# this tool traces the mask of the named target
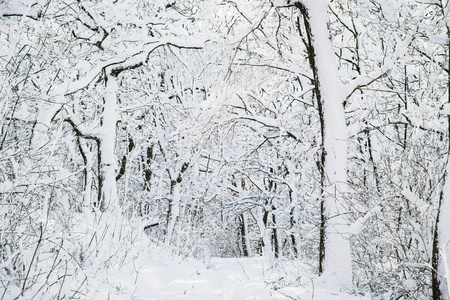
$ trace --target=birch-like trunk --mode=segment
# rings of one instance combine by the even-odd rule
[[[90,170],[94,163],[94,157],[95,153],[91,151],[89,145],[84,145],[79,142],[80,153],[83,153],[84,162],[85,166],[84,175],[84,182],[83,186],[84,190],[84,201],[82,205],[84,213],[89,213],[92,209],[93,200],[92,197],[92,188],[93,178]]]
[[[181,190],[181,183],[175,182],[177,181],[172,181],[171,194],[172,197],[170,201],[171,201],[169,205],[169,216],[167,233],[165,242],[167,246],[171,241],[177,220],[179,219],[180,213]]]
[[[327,280],[329,286],[335,284],[351,288],[352,282],[351,253],[348,235],[348,225],[345,217],[346,207],[344,198],[347,186],[347,129],[345,119],[343,87],[339,80],[334,52],[328,28],[328,0],[302,0],[296,4],[303,14],[310,41],[310,62],[314,72],[315,90],[318,101],[321,118],[323,146],[323,178],[322,197],[323,205],[324,251],[322,259],[322,274]]]
[[[99,161],[99,204],[101,211],[111,207],[118,207],[117,189],[116,182],[116,159],[114,153],[116,134],[117,112],[117,95],[118,87],[115,76],[108,76],[106,83],[104,99],[104,110],[102,116],[102,123],[99,135],[99,153],[98,157]]]
[[[269,259],[273,259],[274,258],[274,254],[272,248],[272,240],[270,234],[271,229],[267,228],[267,227],[263,219],[264,211],[259,212],[255,213],[251,211],[253,217],[260,231],[261,237],[262,237],[263,247],[263,255]]]

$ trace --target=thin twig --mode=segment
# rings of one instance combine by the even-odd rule
[[[37,254],[37,252],[42,241],[43,233],[43,226],[41,222],[40,225],[40,234],[39,239],[37,243],[36,247],[31,260],[29,266],[26,276],[23,283],[22,290],[20,294],[16,299],[20,296],[24,296],[23,295],[26,289],[26,283],[30,273],[32,266]]]

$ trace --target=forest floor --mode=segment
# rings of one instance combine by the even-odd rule
[[[245,300],[256,299],[267,300],[271,299],[332,300],[342,299],[349,300],[357,300],[370,299],[370,296],[358,296],[327,289],[326,284],[320,284],[309,268],[298,261],[280,260],[274,263],[270,263],[262,258],[212,258],[204,260],[173,258],[165,254],[142,255],[127,266],[118,269],[110,268],[106,274],[96,274],[89,284],[95,292],[88,296],[94,299],[123,299],[170,300],[181,299],[210,300],[214,299],[231,300]]]

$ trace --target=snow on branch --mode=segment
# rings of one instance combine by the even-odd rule
[[[349,233],[355,235],[359,234],[363,229],[365,222],[370,218],[380,212],[382,207],[378,205],[371,209],[364,215],[356,220],[353,224],[350,225],[349,229]]]
[[[240,49],[242,43],[253,33],[257,30],[261,28],[262,23],[266,18],[268,16],[268,12],[266,11],[262,11],[260,17],[254,22],[252,24],[245,34],[241,37],[237,43],[237,46],[234,48],[235,50],[229,66],[226,78],[227,76],[228,78],[231,73],[231,67],[234,63],[235,65],[235,60],[237,56],[237,54]]]
[[[357,35],[357,30],[354,23],[352,19],[348,18],[343,15],[338,15],[337,11],[336,13],[335,11],[331,5],[328,6],[328,7],[331,12],[342,25],[355,36]]]
[[[0,16],[3,17],[19,17],[23,16],[28,17],[34,20],[38,20],[41,16],[41,11],[40,9],[29,6],[19,5],[13,5],[9,4],[4,6],[0,7]]]
[[[71,125],[76,135],[83,138],[88,139],[94,140],[98,142],[99,141],[99,137],[95,135],[85,133],[74,123],[72,119],[68,118],[65,118],[64,121]]]
[[[361,75],[357,77],[348,84],[343,87],[345,99],[349,99],[353,93],[360,89],[368,86],[379,79],[385,76],[394,66],[396,62],[406,54],[408,48],[411,43],[414,36],[412,35],[408,35],[405,40],[397,42],[397,46],[396,50],[391,57],[386,59],[383,65],[377,70],[369,74],[365,75]]]
[[[91,84],[92,82],[96,80],[106,66],[109,66],[120,63],[122,60],[115,58],[105,62],[101,63],[96,67],[91,70],[83,77],[79,80],[69,83],[66,92],[65,91],[65,96],[67,96],[85,88]]]
[[[255,115],[251,116],[243,115],[239,115],[236,117],[231,118],[233,119],[237,119],[248,120],[256,122],[262,124],[262,125],[268,127],[277,128],[280,126],[279,125],[276,119]]]
[[[122,62],[113,66],[112,67],[110,72],[112,76],[117,76],[123,71],[137,68],[149,62],[150,55],[153,51],[162,46],[172,46],[177,48],[190,49],[201,49],[207,40],[201,40],[200,43],[198,42],[191,41],[174,38],[166,38],[162,40],[155,43],[153,42],[146,44],[143,51],[132,56],[128,58]]]
[[[266,63],[262,62],[264,63],[232,63],[233,66],[244,66],[266,68],[282,71],[303,76],[309,79],[311,79],[311,78],[301,72],[303,71],[295,67],[295,65],[290,65],[284,64],[277,62],[270,62]]]
[[[120,58],[116,57],[100,64],[89,72],[86,76],[77,81],[70,83],[65,95],[67,96],[85,88],[98,78],[103,72],[110,74],[113,76],[117,76],[123,71],[137,68],[147,63],[152,52],[162,46],[171,46],[184,49],[201,49],[208,40],[204,38],[188,40],[170,37],[167,37],[157,41],[152,41],[145,43],[141,50],[132,54],[125,58]]]
[[[429,32],[427,32],[424,36],[430,40],[431,42],[442,45],[449,45],[450,43],[450,39],[446,37],[440,37],[436,36]]]

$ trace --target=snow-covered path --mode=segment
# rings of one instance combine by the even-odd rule
[[[98,292],[88,297],[96,299],[120,299],[165,300],[186,299],[205,300],[220,299],[224,300],[277,299],[300,299],[331,300],[344,299],[348,300],[371,299],[367,297],[359,297],[333,291],[328,291],[322,286],[313,285],[313,280],[304,266],[297,262],[285,261],[272,264],[260,258],[245,259],[241,258],[213,258],[205,262],[191,259],[185,260],[145,259],[135,260],[134,266],[128,266],[127,271],[121,270],[111,271],[107,274],[97,274],[94,281],[91,280],[90,285]]]

